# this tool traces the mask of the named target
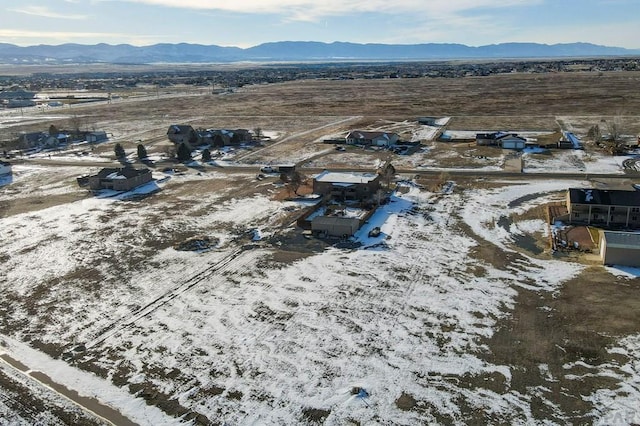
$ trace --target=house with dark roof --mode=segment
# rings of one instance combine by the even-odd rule
[[[355,145],[370,146],[387,147],[396,144],[399,140],[399,135],[392,133],[377,131],[365,131],[355,130],[350,132],[349,132],[345,139],[347,144]]]
[[[611,228],[640,229],[640,190],[613,190],[572,188],[567,191],[567,200],[568,220],[570,224],[581,224],[599,226]]]
[[[104,168],[95,175],[89,176],[88,180],[89,188],[93,190],[109,189],[119,191],[128,191],[134,188],[149,182],[152,180],[152,174],[149,169],[119,168]]]
[[[252,135],[250,131],[246,129],[208,129],[199,131],[203,143],[210,145],[213,147],[220,147],[240,144],[252,141]]]
[[[480,146],[497,146],[506,149],[513,149],[520,150],[525,148],[526,144],[526,139],[517,135],[516,133],[498,132],[494,132],[490,133],[476,133],[476,144]]]
[[[181,125],[173,124],[175,125],[170,125],[167,131],[167,136],[170,141],[177,145],[184,143],[191,151],[199,144],[200,139],[198,134],[196,130],[190,125]]]

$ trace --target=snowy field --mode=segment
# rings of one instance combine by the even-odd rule
[[[2,350],[34,369],[46,370],[56,381],[115,408],[139,424],[189,423],[187,419],[174,419],[179,407],[226,424],[409,424],[486,422],[520,424],[539,422],[532,395],[511,387],[512,366],[488,362],[486,341],[515,306],[519,289],[552,293],[585,270],[581,264],[557,260],[542,260],[523,255],[504,267],[495,266],[475,253],[484,245],[506,253],[514,251],[514,242],[520,234],[546,235],[543,220],[514,221],[508,229],[495,224],[503,217],[518,217],[568,187],[585,186],[586,182],[549,181],[513,182],[490,189],[456,189],[450,194],[433,193],[413,185],[401,188],[355,237],[362,245],[355,249],[326,248],[287,262],[274,260],[274,254],[286,252],[289,231],[287,215],[306,206],[271,200],[264,188],[242,197],[235,196],[236,175],[217,174],[173,176],[158,193],[141,201],[89,198],[0,219],[0,253],[5,273],[0,276],[0,287],[7,303],[2,306]],[[585,395],[593,404],[594,421],[617,415],[617,407],[637,407],[640,396],[638,368],[638,336],[628,336],[609,349],[630,359],[623,371],[613,366],[594,366],[594,373],[615,376],[620,388]],[[214,250],[203,253],[175,251],[172,241],[204,234],[220,241]],[[210,181],[219,181],[226,191],[187,190]],[[143,400],[171,402],[165,413]],[[571,415],[556,408],[552,418],[571,421]],[[552,396],[536,392],[536,397],[553,408]],[[246,233],[254,228],[263,238],[252,242]],[[381,236],[369,239],[368,229],[380,226]],[[482,383],[487,377],[499,378],[500,387]],[[68,363],[61,356],[82,344]],[[55,193],[66,191],[63,184],[46,189]],[[38,169],[24,168],[17,175],[39,173]],[[41,350],[31,354],[24,341]],[[623,282],[633,279],[611,275],[611,279]]]

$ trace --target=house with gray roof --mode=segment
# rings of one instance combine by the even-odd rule
[[[604,231],[600,233],[600,256],[604,265],[614,265],[636,267],[640,267],[640,233],[608,231]]]
[[[365,131],[355,130],[348,133],[346,137],[346,143],[353,145],[387,147],[396,144],[399,140],[399,135],[392,133],[377,131]]]

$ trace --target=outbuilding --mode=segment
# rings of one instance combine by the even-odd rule
[[[324,233],[328,236],[339,237],[348,237],[354,235],[359,228],[360,224],[360,220],[355,217],[323,216],[316,216],[311,222],[312,232],[320,234]]]
[[[614,265],[636,267],[640,267],[640,233],[612,231],[602,231],[600,237],[600,256],[604,265]]]

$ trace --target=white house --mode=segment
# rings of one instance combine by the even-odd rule
[[[399,140],[399,136],[397,134],[378,131],[363,131],[355,130],[350,132],[346,137],[346,144],[357,145],[386,147],[396,144]]]

